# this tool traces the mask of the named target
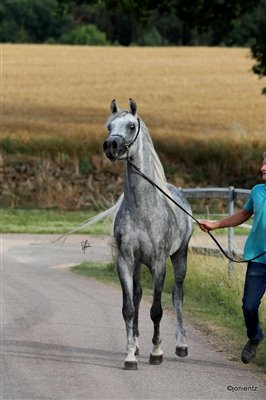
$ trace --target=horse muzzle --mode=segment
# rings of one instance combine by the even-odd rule
[[[127,150],[124,142],[122,138],[118,137],[114,138],[115,137],[109,137],[103,144],[103,149],[105,154],[109,159],[113,161],[117,159],[123,159],[125,155]]]

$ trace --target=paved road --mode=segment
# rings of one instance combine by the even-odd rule
[[[229,361],[224,355],[211,348],[202,335],[185,321],[188,335],[189,355],[186,359],[179,359],[174,355],[175,345],[175,322],[171,313],[165,313],[162,322],[162,330],[164,357],[164,363],[159,366],[150,366],[148,361],[151,348],[152,326],[149,316],[149,304],[142,302],[140,324],[141,334],[139,364],[139,371],[124,371],[123,366],[125,339],[125,331],[121,313],[121,291],[88,278],[73,274],[68,267],[87,259],[110,259],[110,248],[103,239],[90,238],[89,242],[93,245],[84,255],[80,248],[80,242],[85,238],[81,236],[72,236],[63,247],[59,244],[50,245],[51,236],[4,235],[2,239],[1,290],[2,331],[1,346],[1,399],[83,400],[98,399],[102,400],[137,399],[219,399],[266,399],[266,389],[260,375],[252,373],[250,368],[238,362]]]

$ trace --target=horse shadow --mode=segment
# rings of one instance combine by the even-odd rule
[[[41,361],[49,361],[61,363],[100,366],[104,368],[119,369],[123,369],[122,361],[125,354],[119,351],[86,347],[82,347],[65,345],[61,345],[53,343],[45,343],[36,341],[18,340],[6,339],[2,341],[2,354],[6,357],[14,357],[28,359],[33,359]],[[196,368],[202,370],[202,368],[213,368],[221,370],[236,370],[240,367],[235,364],[230,365],[225,361],[213,361],[194,358],[190,356],[185,358],[169,357],[164,357],[164,361],[159,368],[189,368],[187,369]],[[141,354],[139,357],[139,362],[143,367],[148,366],[151,368],[158,368],[158,366],[151,366],[147,355]]]

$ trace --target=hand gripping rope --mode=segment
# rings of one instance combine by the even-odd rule
[[[127,161],[129,165],[133,167],[137,172],[137,173],[150,183],[150,184],[156,188],[162,193],[169,199],[179,208],[191,218],[200,226],[200,222],[191,214],[184,208],[179,204],[160,187],[153,181],[147,176],[136,166],[130,161],[128,157],[127,156]],[[233,258],[228,254],[226,252],[222,247],[215,237],[214,237],[210,231],[207,231],[208,234],[215,243],[226,258],[231,261],[235,263],[240,263],[253,261],[258,258],[265,254],[266,254],[266,250],[261,253],[258,255],[250,259],[244,260],[237,260]]]

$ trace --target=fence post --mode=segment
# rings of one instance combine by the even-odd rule
[[[233,214],[234,212],[234,201],[235,195],[234,190],[236,189],[232,186],[230,186],[228,192],[228,214],[229,216]],[[233,255],[234,243],[234,229],[231,227],[229,227],[228,230],[228,252],[231,257]],[[233,262],[229,260],[228,263],[228,273],[229,277],[230,277],[233,271]]]

